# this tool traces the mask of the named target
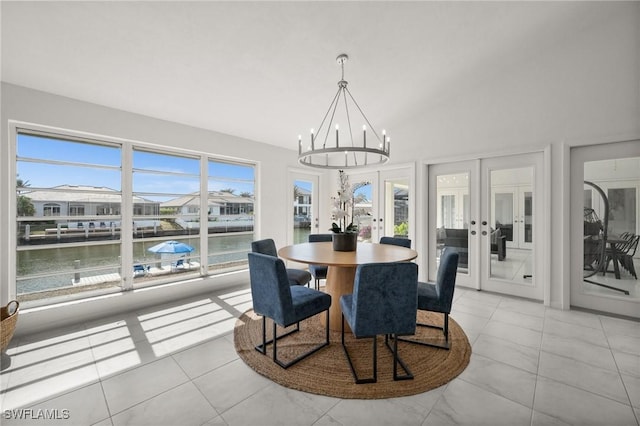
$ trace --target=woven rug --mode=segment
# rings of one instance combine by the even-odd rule
[[[331,343],[314,354],[285,370],[272,361],[272,345],[268,345],[266,356],[260,353],[253,348],[262,341],[262,318],[249,309],[237,320],[234,331],[235,348],[241,359],[258,373],[285,387],[316,394],[349,399],[376,399],[405,396],[421,393],[442,386],[460,374],[470,362],[471,348],[466,334],[453,319],[449,319],[451,350],[445,350],[402,342],[398,344],[399,354],[414,375],[414,380],[393,381],[393,360],[391,351],[385,346],[383,336],[378,336],[378,382],[370,384],[355,384],[340,342],[340,332],[331,331],[330,338]],[[300,323],[300,331],[278,341],[278,358],[286,362],[324,341],[325,328],[320,322],[321,314]],[[372,339],[355,339],[351,332],[345,334],[345,340],[359,377],[370,377],[372,372]],[[419,326],[415,338],[441,344],[444,340],[441,331]],[[442,325],[443,315],[419,311],[418,322]],[[267,339],[271,339],[272,321],[267,319]],[[283,329],[278,327],[278,335],[294,328]],[[398,365],[398,374],[405,374]]]

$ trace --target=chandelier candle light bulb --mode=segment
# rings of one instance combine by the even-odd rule
[[[363,125],[363,146],[366,150],[366,125]]]

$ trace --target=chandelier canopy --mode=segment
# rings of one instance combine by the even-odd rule
[[[298,138],[299,163],[310,167],[330,169],[351,169],[384,164],[389,161],[390,147],[390,139],[386,134],[385,130],[379,135],[358,104],[347,87],[348,82],[344,78],[344,65],[348,58],[347,54],[340,54],[336,59],[342,70],[342,77],[338,84],[338,90],[331,103],[316,132],[311,128],[308,144],[300,134]],[[354,135],[352,128],[352,118],[349,107],[351,103],[351,111],[358,111],[363,120],[361,136]],[[340,137],[340,122],[346,123],[346,136]],[[335,122],[335,141],[331,131],[334,127]],[[374,136],[367,141],[368,134]]]

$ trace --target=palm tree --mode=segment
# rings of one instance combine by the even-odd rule
[[[227,188],[223,189],[219,189],[221,190],[218,192],[228,193],[233,195],[236,190],[232,188]]]
[[[18,195],[17,200],[17,212],[18,216],[31,216],[35,215],[35,208],[30,198],[23,195]],[[19,178],[17,174],[16,186],[18,194],[19,194],[23,188],[30,186],[29,182]]]

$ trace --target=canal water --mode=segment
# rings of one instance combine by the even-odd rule
[[[121,244],[90,245],[56,248],[39,248],[35,250],[21,251],[17,252],[17,293],[21,294],[70,286],[74,277],[76,266],[81,269],[90,268],[100,268],[90,272],[83,272],[81,276],[119,273]],[[250,244],[253,239],[253,234],[244,234],[240,235],[218,235],[209,238],[209,264],[222,263],[240,260],[246,260],[246,254],[250,249]],[[153,266],[157,262],[167,265],[181,255],[158,255],[147,250],[159,242],[144,242],[133,243],[133,257],[135,263],[148,263]],[[200,263],[199,238],[182,238],[178,240],[194,247],[194,251],[187,255],[193,260]],[[29,278],[29,276],[47,274],[46,276]]]
[[[120,243],[115,244],[91,245],[56,248],[41,248],[17,252],[17,294],[23,294],[72,286],[76,268],[100,268],[90,272],[83,272],[81,276],[119,273],[120,263]],[[247,260],[246,253],[250,251],[251,242],[254,238],[253,234],[240,234],[222,235],[218,234],[209,238],[209,264],[223,264],[229,262]],[[135,263],[148,263],[154,266],[156,262],[162,262],[165,266],[171,263],[171,257],[166,255],[162,257],[148,251],[149,248],[158,243],[158,241],[135,241],[133,247],[133,257]],[[199,237],[182,238],[178,240],[192,246],[195,250],[188,256],[193,260],[200,263]],[[294,243],[307,242],[310,229],[296,228],[294,232]],[[29,276],[46,274],[46,276],[34,277]]]

